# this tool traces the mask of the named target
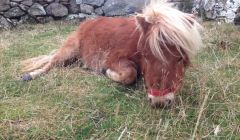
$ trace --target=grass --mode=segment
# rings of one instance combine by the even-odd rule
[[[225,139],[240,139],[240,35],[240,28],[227,24],[217,25],[214,23],[205,23],[204,41],[205,47],[193,61],[193,67],[190,67],[187,71],[183,88],[178,92],[176,104],[170,109],[152,109],[149,105],[146,97],[146,93],[142,90],[141,81],[131,87],[125,87],[113,82],[105,77],[96,75],[91,72],[82,70],[78,65],[74,65],[67,68],[58,68],[53,70],[47,75],[30,82],[23,82],[21,79],[21,74],[19,70],[19,62],[27,58],[47,53],[59,47],[65,39],[77,26],[76,24],[58,22],[42,25],[24,25],[12,30],[0,32],[0,139],[114,139]]]

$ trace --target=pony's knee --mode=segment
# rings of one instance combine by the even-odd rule
[[[113,81],[120,82],[120,74],[110,69],[107,69],[106,72],[106,76],[113,80]]]
[[[111,79],[114,81],[119,82],[125,85],[128,85],[134,83],[137,77],[137,72],[135,68],[125,68],[123,69],[118,71],[114,71],[110,69],[107,69],[106,71],[106,75]]]
[[[127,85],[131,84],[135,82],[137,78],[137,70],[134,68],[128,68],[125,72],[125,77],[123,81],[123,83]]]

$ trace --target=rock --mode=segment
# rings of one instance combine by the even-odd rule
[[[94,6],[98,6],[98,7],[103,5],[104,4],[104,0],[82,0],[82,3],[85,4]]]
[[[238,8],[235,13],[236,13],[236,15],[234,19],[234,24],[236,25],[240,25],[240,7],[238,7]]]
[[[89,5],[83,4],[81,4],[80,7],[80,11],[81,13],[90,14],[94,12],[94,7]]]
[[[69,5],[69,0],[60,0],[59,3],[63,5]],[[55,0],[55,2],[56,2],[56,1]]]
[[[14,7],[8,10],[8,11],[4,13],[4,16],[8,18],[16,18],[24,15],[26,13],[18,7]]]
[[[30,8],[28,6],[21,4],[18,6],[24,11],[26,11]]]
[[[88,15],[87,14],[83,14],[81,13],[79,14],[71,14],[66,17],[65,20],[70,20],[79,19],[81,21],[86,19]]]
[[[104,13],[102,8],[100,7],[98,8],[96,8],[94,12],[98,15],[100,16],[104,15],[102,14]]]
[[[83,0],[76,0],[76,4],[83,4],[82,1]]]
[[[55,17],[63,17],[67,15],[68,15],[68,9],[64,6],[62,4],[56,3],[51,3],[51,4],[47,6],[46,10],[47,14]]]
[[[70,14],[64,19],[66,20],[70,20],[77,19],[78,18],[78,14]]]
[[[47,4],[43,4],[42,6],[46,9],[46,7],[50,4],[45,3]]]
[[[78,14],[72,14],[68,15],[65,19],[67,20],[71,20],[78,19],[80,21],[87,19],[93,19],[97,17],[97,15],[93,14],[89,15],[89,14],[80,13]]]
[[[25,0],[20,3],[27,6],[32,6],[33,5],[33,1],[31,0]]]
[[[26,16],[22,16],[19,22],[20,24],[25,23],[29,23],[33,24],[37,23],[36,19],[28,15],[24,15]]]
[[[107,0],[103,7],[103,10],[106,16],[116,16],[127,15],[135,12],[141,10],[143,6],[144,6],[146,1],[144,0],[130,0],[132,1],[124,0]]]
[[[38,22],[43,24],[46,23],[50,22],[54,20],[53,17],[49,16],[47,17],[38,17],[36,18]]]
[[[175,3],[177,8],[182,11],[187,13],[191,13],[192,12],[194,0],[175,0],[174,3]]]
[[[235,12],[235,14],[240,16],[240,4],[239,6]]]
[[[234,19],[234,24],[236,25],[240,25],[240,16],[239,16],[235,18]]]
[[[207,0],[201,1],[195,0],[195,4],[194,5],[193,10],[197,11],[200,15],[202,17],[207,18],[205,19],[216,20],[222,20],[229,23],[234,21],[235,13],[236,9],[240,6],[240,1],[238,0]]]
[[[219,15],[220,17],[220,12],[224,10],[224,6],[222,2],[215,2],[215,0],[209,0],[209,2],[208,0],[204,6],[205,14],[207,19],[216,19]]]
[[[28,10],[29,15],[34,16],[42,16],[46,15],[46,11],[44,10],[43,6],[38,3],[34,3]]]
[[[69,5],[69,1],[61,1],[63,2],[58,2],[61,4],[65,6],[68,6]]]
[[[17,2],[22,2],[24,0],[12,0],[10,1]]]
[[[8,29],[12,27],[12,25],[7,19],[0,15],[0,29]]]
[[[69,1],[70,0],[59,0],[60,4],[61,2],[65,3]]]
[[[88,14],[80,13],[79,12],[78,17],[82,19],[86,19],[88,16]]]
[[[1,11],[5,11],[9,9],[10,9],[10,1],[8,0],[0,0],[0,13]]]
[[[240,7],[240,1],[238,0],[228,0],[226,3],[225,10],[226,8],[226,19],[228,23],[230,22],[234,22],[234,19],[236,15],[236,10],[237,12],[238,7]]]
[[[85,17],[87,19],[93,19],[97,17],[98,16],[94,14],[88,15],[90,14],[86,14],[80,13],[79,16],[83,18]]]
[[[81,6],[77,5],[76,0],[70,0],[69,3],[69,7],[68,5],[69,11],[69,13],[74,14],[78,13],[80,11],[80,7]]]
[[[10,6],[13,7],[17,7],[18,5],[18,3],[14,2],[10,2]]]
[[[17,26],[19,23],[20,22],[16,19],[12,19],[11,22],[11,23],[13,26]]]
[[[49,0],[35,0],[33,1],[42,5],[48,4],[51,3],[47,1]],[[53,1],[54,1],[55,0],[53,0]]]
[[[88,15],[87,18],[88,19],[94,19],[98,17],[98,15],[94,14],[90,14],[92,15]]]
[[[213,13],[215,12],[209,11],[205,11],[205,18],[213,20],[214,18],[215,20],[217,16]]]
[[[53,0],[44,0],[48,3],[51,3],[55,1]]]

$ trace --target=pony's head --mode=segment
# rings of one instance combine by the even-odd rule
[[[136,16],[137,26],[141,34],[138,45],[138,49],[141,53],[141,70],[144,80],[146,88],[148,93],[148,97],[152,106],[170,106],[174,102],[175,94],[181,86],[186,68],[190,65],[190,60],[192,57],[202,45],[200,30],[202,27],[195,19],[192,15],[184,13],[178,10],[173,8],[166,3],[158,2],[151,2],[143,11],[143,13]]]

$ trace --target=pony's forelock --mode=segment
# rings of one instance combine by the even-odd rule
[[[172,7],[170,3],[153,0],[143,9],[143,13],[137,15],[145,18],[145,21],[151,24],[151,28],[147,37],[148,42],[151,50],[154,55],[161,60],[166,61],[163,51],[161,47],[165,47],[168,51],[168,45],[175,46],[181,55],[183,55],[181,50],[183,50],[187,55],[190,59],[202,46],[202,41],[201,37],[200,32],[203,28],[190,14],[184,13]]]

